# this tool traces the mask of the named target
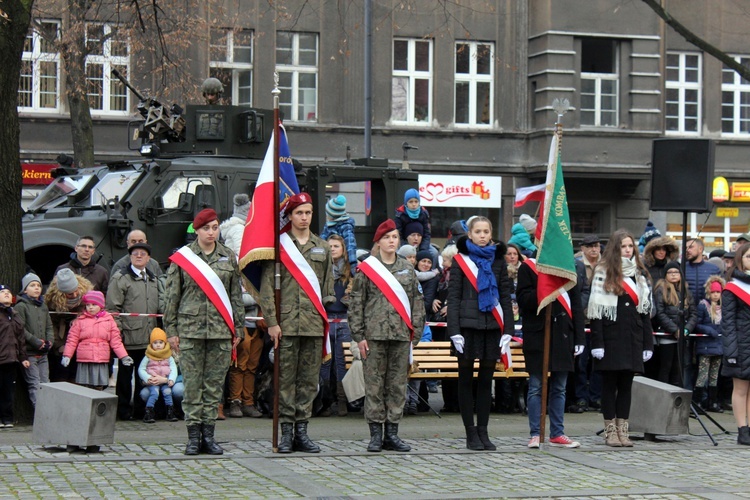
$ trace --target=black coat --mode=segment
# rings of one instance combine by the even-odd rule
[[[478,294],[469,280],[464,274],[455,258],[451,268],[448,296],[448,337],[461,333],[461,329],[466,328],[480,330],[497,330],[499,326],[492,313],[479,311]],[[507,273],[507,267],[504,256],[508,247],[502,242],[496,242],[496,253],[492,268],[498,286],[499,302],[503,310],[504,322],[504,333],[512,335],[514,331],[514,326],[511,299],[512,284]],[[467,236],[462,236],[457,242],[457,250],[468,257],[468,250],[466,244]]]
[[[729,377],[750,380],[750,306],[730,291],[725,289],[722,293],[722,320],[721,325],[723,345],[723,360],[721,374]],[[732,278],[750,285],[750,277],[735,268]],[[729,364],[728,359],[735,359],[737,364]]]
[[[584,318],[580,286],[576,285],[568,292],[573,318],[569,316],[561,304],[556,300],[551,304],[552,310],[551,342],[549,360],[549,370],[571,372],[575,370],[574,351],[575,345],[585,345]],[[537,288],[538,276],[525,262],[520,267],[518,273],[518,283],[516,295],[523,320],[523,349],[527,372],[538,374],[542,373],[544,341],[545,311],[537,315],[538,302],[537,297]]]
[[[654,306],[656,314],[654,319],[653,326],[662,332],[675,334],[679,331],[680,319],[680,306],[667,304],[664,298],[663,289],[660,288],[654,292]],[[684,308],[684,314],[685,320],[684,327],[690,332],[694,331],[697,320],[697,311],[692,299],[689,298],[688,303]]]
[[[625,370],[640,373],[644,371],[643,350],[653,351],[653,332],[649,314],[642,314],[638,312],[634,303],[627,293],[623,292],[618,298],[617,309],[617,319],[613,321],[609,319],[592,319],[590,324],[591,332],[591,349],[603,348],[605,352],[602,360],[594,359],[593,369],[606,371]]]

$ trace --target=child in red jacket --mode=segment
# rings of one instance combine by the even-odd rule
[[[122,342],[120,332],[111,314],[104,311],[105,301],[103,293],[99,291],[89,291],[82,298],[85,309],[72,324],[66,343],[61,364],[66,367],[75,352],[78,364],[75,383],[101,390],[107,387],[109,378],[110,348],[122,361],[123,365],[128,366],[132,365],[133,360],[128,354]]]

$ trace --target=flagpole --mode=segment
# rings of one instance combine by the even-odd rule
[[[540,444],[545,442],[546,421],[548,388],[549,360],[550,352],[552,312],[554,301],[548,304],[545,308],[544,342],[543,347],[542,377],[541,400],[540,431]],[[569,106],[567,99],[563,100],[555,99],[553,102],[553,107],[557,114],[557,120],[554,133],[557,137],[557,145],[556,158],[559,158],[562,139],[562,118]]]
[[[280,229],[279,218],[279,144],[280,140],[279,119],[279,98],[280,94],[278,73],[274,71],[274,87],[272,91],[273,99],[273,148],[274,153],[273,194],[272,201],[274,205],[272,211],[274,215],[274,257],[275,261],[274,276],[275,315],[277,324],[281,325],[280,311],[281,307],[281,270],[279,233]],[[280,341],[274,350],[273,385],[274,389],[273,402],[273,421],[272,448],[274,453],[278,453],[279,421],[279,389],[280,367]]]

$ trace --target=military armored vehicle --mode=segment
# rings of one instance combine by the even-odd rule
[[[138,95],[142,118],[131,123],[128,129],[129,147],[141,155],[134,158],[82,169],[59,168],[54,180],[28,208],[23,218],[23,233],[26,262],[46,283],[50,282],[57,266],[68,261],[79,236],[92,236],[96,244],[98,263],[108,268],[126,253],[126,235],[133,229],[143,229],[153,250],[151,256],[165,266],[173,250],[185,244],[187,230],[196,213],[207,207],[215,208],[222,221],[232,215],[233,194],[241,192],[252,194],[272,132],[273,111],[236,106],[206,105],[189,105],[183,110],[175,105],[168,109],[156,100]],[[310,193],[315,201],[317,221],[313,228],[317,233],[325,222],[324,205],[328,197],[346,189],[346,183],[362,193],[363,205],[358,219],[357,238],[360,246],[369,249],[374,228],[393,213],[406,189],[418,186],[416,172],[388,167],[386,160],[368,160],[296,168],[300,188]],[[290,145],[294,154],[293,133],[290,133]],[[359,210],[350,204],[350,212]]]

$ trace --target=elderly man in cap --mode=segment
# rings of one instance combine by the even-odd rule
[[[260,304],[268,326],[268,332],[274,343],[275,351],[280,357],[279,398],[279,417],[282,433],[278,448],[278,453],[290,453],[294,451],[317,453],[321,449],[307,436],[307,427],[317,390],[325,333],[327,329],[327,317],[324,306],[335,301],[330,247],[326,242],[311,232],[310,225],[313,219],[312,197],[304,192],[291,196],[285,209],[286,214],[290,217],[291,225],[289,232],[281,235],[280,242],[282,249],[280,325],[275,314],[276,307],[274,293],[274,263],[268,261],[263,264],[260,294]]]
[[[126,242],[128,248],[138,243],[149,244],[146,235],[142,230],[134,229],[127,234]],[[113,278],[118,271],[125,270],[131,265],[131,261],[130,254],[128,253],[118,260],[111,268],[110,274]],[[154,258],[149,258],[146,267],[152,273],[158,277],[163,274],[158,261]]]
[[[166,297],[163,322],[172,351],[181,354],[180,363],[184,380],[184,397],[182,403],[188,434],[188,442],[184,454],[196,455],[202,452],[213,455],[223,454],[223,450],[215,441],[215,424],[218,414],[218,406],[222,399],[224,382],[232,359],[232,353],[244,335],[244,306],[242,301],[241,276],[234,252],[218,241],[220,232],[218,214],[212,209],[204,209],[196,215],[193,224],[197,237],[195,241],[181,248],[170,257],[172,263],[167,272]]]
[[[163,297],[164,285],[147,266],[150,261],[151,247],[145,243],[134,243],[128,249],[130,260],[130,265],[114,274],[110,282],[106,300],[106,309],[111,312],[122,313],[155,314],[162,312],[159,299]],[[156,317],[140,316],[123,316],[115,315],[115,320],[120,331],[125,348],[134,361],[131,365],[125,367],[120,359],[117,373],[116,392],[118,396],[118,415],[121,420],[128,420],[132,418],[143,418],[145,407],[139,395],[142,385],[140,377],[132,375],[140,364],[145,355],[149,342],[151,330],[157,326]],[[131,397],[133,393],[132,379],[135,378],[135,396],[131,412]]]

